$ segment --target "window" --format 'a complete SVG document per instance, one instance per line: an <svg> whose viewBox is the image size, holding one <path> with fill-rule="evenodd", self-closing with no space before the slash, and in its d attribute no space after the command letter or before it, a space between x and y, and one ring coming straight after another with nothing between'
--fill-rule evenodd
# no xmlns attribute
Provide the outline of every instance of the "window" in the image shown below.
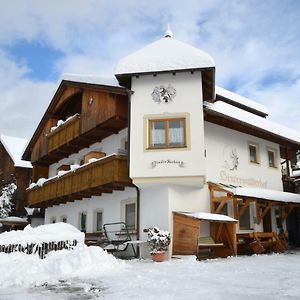
<svg viewBox="0 0 300 300"><path fill-rule="evenodd" d="M173 118L169 119L163 119L149 120L149 132L148 147L153 149L160 148L175 148L186 147L185 118Z"/></svg>
<svg viewBox="0 0 300 300"><path fill-rule="evenodd" d="M96 211L95 214L95 227L96 231L102 231L103 221L103 211Z"/></svg>
<svg viewBox="0 0 300 300"><path fill-rule="evenodd" d="M87 216L86 212L81 212L79 215L79 228L82 232L86 232L86 230Z"/></svg>
<svg viewBox="0 0 300 300"><path fill-rule="evenodd" d="M258 145L256 144L250 144L248 145L249 147L249 152L250 162L253 163L259 164L258 153Z"/></svg>
<svg viewBox="0 0 300 300"><path fill-rule="evenodd" d="M126 224L129 229L135 229L136 227L136 204L134 203L129 203L125 204L125 220L124 220Z"/></svg>
<svg viewBox="0 0 300 300"><path fill-rule="evenodd" d="M275 150L268 149L267 151L268 155L268 163L269 167L277 168L275 167L277 167L276 162L276 157L275 152L276 154Z"/></svg>
<svg viewBox="0 0 300 300"><path fill-rule="evenodd" d="M248 206L245 212L240 216L239 221L239 226L240 230L249 230L253 228L251 228L250 215L250 206ZM243 205L239 205L239 209L242 210L240 209L244 206Z"/></svg>
<svg viewBox="0 0 300 300"><path fill-rule="evenodd" d="M60 220L61 218L61 222L66 223L67 223L67 216L61 216Z"/></svg>

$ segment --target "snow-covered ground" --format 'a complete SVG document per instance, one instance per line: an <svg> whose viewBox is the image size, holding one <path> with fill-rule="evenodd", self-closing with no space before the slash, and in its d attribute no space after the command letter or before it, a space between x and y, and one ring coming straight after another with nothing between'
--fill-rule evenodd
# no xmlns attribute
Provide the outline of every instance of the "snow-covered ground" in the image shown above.
<svg viewBox="0 0 300 300"><path fill-rule="evenodd" d="M192 256L176 258L163 263L155 263L145 260L121 261L106 253L100 248L80 245L71 251L64 250L50 253L46 259L42 260L36 257L19 253L9 254L0 253L0 300L18 299L16 300L54 299L166 299L264 299L300 299L300 252L290 252L286 254L276 254L211 260L198 262Z"/></svg>

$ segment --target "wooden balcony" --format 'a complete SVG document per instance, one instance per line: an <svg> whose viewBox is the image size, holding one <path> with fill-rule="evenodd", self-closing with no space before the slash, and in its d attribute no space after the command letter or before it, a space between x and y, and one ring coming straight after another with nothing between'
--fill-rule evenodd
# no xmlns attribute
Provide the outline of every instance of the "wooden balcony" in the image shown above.
<svg viewBox="0 0 300 300"><path fill-rule="evenodd" d="M83 108L80 114L76 114L73 118L67 121L55 130L49 133L50 128L56 124L57 119L49 119L43 134L41 134L33 147L31 153L31 160L33 164L47 166L83 149L97 142L101 142L104 138L117 133L128 126L128 111L127 102L122 98L117 97L112 99L106 99L94 103L95 105L93 109L87 104L83 105Z"/></svg>
<svg viewBox="0 0 300 300"><path fill-rule="evenodd" d="M111 193L115 190L124 190L126 186L133 186L128 174L129 174L126 156L112 155L98 161L84 165L75 171L66 173L66 174L60 177L56 177L44 183L44 185L40 187L36 187L27 191L27 199L29 207L50 207L54 205L62 204L85 198L89 198L92 196L99 196L103 193Z"/></svg>

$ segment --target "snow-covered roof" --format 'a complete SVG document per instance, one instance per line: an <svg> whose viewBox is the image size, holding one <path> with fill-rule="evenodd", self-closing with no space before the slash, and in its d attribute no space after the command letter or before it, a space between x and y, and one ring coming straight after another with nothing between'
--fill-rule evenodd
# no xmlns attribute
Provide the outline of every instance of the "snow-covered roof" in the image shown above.
<svg viewBox="0 0 300 300"><path fill-rule="evenodd" d="M175 39L167 35L167 36L152 43L120 60L115 71L116 75L129 74L170 71L191 69L210 68L215 67L215 63L211 56L203 51Z"/></svg>
<svg viewBox="0 0 300 300"><path fill-rule="evenodd" d="M23 218L14 216L10 216L5 218L0 218L0 223L28 223L28 222L27 218Z"/></svg>
<svg viewBox="0 0 300 300"><path fill-rule="evenodd" d="M300 133L297 131L284 126L244 110L229 104L222 101L217 101L213 103L205 102L204 106L207 111L211 111L224 116L247 124L257 128L262 129L272 134L274 134L284 139L295 143L300 144Z"/></svg>
<svg viewBox="0 0 300 300"><path fill-rule="evenodd" d="M121 87L118 82L114 75L101 76L88 74L79 74L65 73L61 75L60 80L61 82L62 80L71 81L85 83L91 84L104 85L117 87Z"/></svg>
<svg viewBox="0 0 300 300"><path fill-rule="evenodd" d="M218 86L215 87L216 94L222 97L229 99L232 103L234 105L245 106L243 107L249 108L254 111L256 111L260 113L266 117L269 113L268 109L263 105L247 98L225 89Z"/></svg>
<svg viewBox="0 0 300 300"><path fill-rule="evenodd" d="M31 168L32 168L32 166L30 162L21 159L26 146L27 146L28 140L26 139L1 135L0 140L5 149L10 156L14 163L14 166L18 167Z"/></svg>
<svg viewBox="0 0 300 300"><path fill-rule="evenodd" d="M237 222L237 220L225 215L219 214L208 213L202 212L176 212L176 213L190 217L192 217L201 220L212 221L231 222Z"/></svg>
<svg viewBox="0 0 300 300"><path fill-rule="evenodd" d="M230 193L236 196L254 198L267 200L272 201L288 203L293 203L300 204L300 194L291 193L268 189L259 188L241 187L230 185L221 184L213 183L225 191Z"/></svg>
<svg viewBox="0 0 300 300"><path fill-rule="evenodd" d="M29 243L35 243L63 241L76 240L79 242L83 243L85 235L73 226L69 224L63 223L57 223L51 224L43 225L33 228L29 225L22 230L6 232L0 234L0 245L18 244L25 245Z"/></svg>

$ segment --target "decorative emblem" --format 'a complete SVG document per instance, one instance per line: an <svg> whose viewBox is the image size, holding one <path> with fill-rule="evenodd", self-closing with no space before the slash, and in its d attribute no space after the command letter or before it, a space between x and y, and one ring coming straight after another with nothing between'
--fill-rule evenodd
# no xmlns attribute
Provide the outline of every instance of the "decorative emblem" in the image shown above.
<svg viewBox="0 0 300 300"><path fill-rule="evenodd" d="M239 162L239 158L237 154L237 150L236 149L229 146L226 146L223 151L223 156L225 164L225 168L226 168L232 171L237 169Z"/></svg>
<svg viewBox="0 0 300 300"><path fill-rule="evenodd" d="M160 87L156 86L151 94L154 101L155 102L159 103L164 102L162 103L167 103L171 102L176 95L176 91L175 88L170 85L168 85L168 87L161 85Z"/></svg>

